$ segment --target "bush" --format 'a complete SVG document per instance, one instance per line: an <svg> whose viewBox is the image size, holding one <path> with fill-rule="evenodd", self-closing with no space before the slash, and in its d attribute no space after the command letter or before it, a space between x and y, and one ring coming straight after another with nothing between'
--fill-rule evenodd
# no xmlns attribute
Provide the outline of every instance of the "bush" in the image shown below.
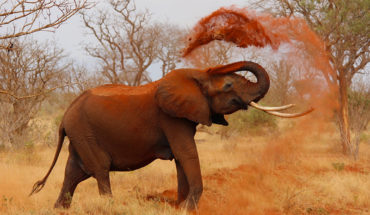
<svg viewBox="0 0 370 215"><path fill-rule="evenodd" d="M219 128L218 133L223 137L229 137L234 134L237 134L247 132L251 134L259 135L269 129L275 129L277 126L277 122L276 117L255 109L251 109L247 111L239 111L227 117L227 121L229 122L229 126Z"/></svg>
<svg viewBox="0 0 370 215"><path fill-rule="evenodd" d="M351 128L352 131L357 132L361 132L365 130L370 120L370 90L366 89L361 89L356 91L352 90L351 89L348 93L349 111L349 116Z"/></svg>
<svg viewBox="0 0 370 215"><path fill-rule="evenodd" d="M254 109L252 109L247 112L242 112L240 113L242 114L244 113L245 117L244 117L242 122L247 124L249 127L262 126L272 127L276 127L276 117L273 116L265 113L265 112Z"/></svg>

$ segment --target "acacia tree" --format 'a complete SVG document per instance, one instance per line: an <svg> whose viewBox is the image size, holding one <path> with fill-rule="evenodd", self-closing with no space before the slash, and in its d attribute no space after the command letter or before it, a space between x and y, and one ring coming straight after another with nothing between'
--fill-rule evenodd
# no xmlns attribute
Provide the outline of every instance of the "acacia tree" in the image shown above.
<svg viewBox="0 0 370 215"><path fill-rule="evenodd" d="M66 75L65 72L69 65L60 63L64 57L61 49L57 48L51 43L40 43L36 41L28 40L19 40L14 43L13 51L0 50L0 91L8 92L0 95L0 104L1 108L0 113L0 144L9 143L14 146L22 144L19 140L26 132L30 122L35 116L40 107L41 103L45 100L47 94L65 83L63 81Z"/></svg>
<svg viewBox="0 0 370 215"><path fill-rule="evenodd" d="M279 0L275 1L265 0L260 0L256 4L271 5L270 11L283 16L296 16L304 18L309 25L321 38L325 43L325 47L330 59L330 64L335 72L330 78L332 84L336 87L339 94L339 108L337 112L341 137L342 149L345 154L355 156L356 152L354 145L351 143L350 126L348 96L348 90L351 85L354 76L357 74L370 73L365 68L369 62L370 44L370 20L369 5L367 0L355 0L351 1L341 0L312 0L308 1L294 0Z"/></svg>

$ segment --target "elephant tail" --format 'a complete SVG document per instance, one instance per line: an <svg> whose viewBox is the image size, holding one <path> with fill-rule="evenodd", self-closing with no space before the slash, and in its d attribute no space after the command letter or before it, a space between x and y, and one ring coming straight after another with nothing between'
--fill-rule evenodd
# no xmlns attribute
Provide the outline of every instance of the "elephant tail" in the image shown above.
<svg viewBox="0 0 370 215"><path fill-rule="evenodd" d="M57 149L55 153L53 161L47 173L42 180L37 181L34 185L30 194L28 195L30 196L35 193L38 193L44 186L51 172L55 165L60 153L63 143L64 139L66 135L63 124L62 122L59 128L59 137L58 142Z"/></svg>

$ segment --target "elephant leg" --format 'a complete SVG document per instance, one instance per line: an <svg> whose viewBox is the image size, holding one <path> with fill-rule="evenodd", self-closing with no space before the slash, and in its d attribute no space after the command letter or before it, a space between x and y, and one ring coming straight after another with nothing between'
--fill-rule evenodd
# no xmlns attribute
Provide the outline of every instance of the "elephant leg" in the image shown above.
<svg viewBox="0 0 370 215"><path fill-rule="evenodd" d="M198 156L197 156L193 158L184 159L180 159L180 163L183 167L186 178L188 182L189 188L188 194L185 201L183 201L180 205L190 210L193 210L197 208L197 205L202 194L203 190L203 185L201 175L200 166Z"/></svg>
<svg viewBox="0 0 370 215"><path fill-rule="evenodd" d="M95 177L97 181L98 185L99 193L100 195L104 195L111 196L112 194L111 188L109 175L109 171L97 171L99 172L95 173Z"/></svg>
<svg viewBox="0 0 370 215"><path fill-rule="evenodd" d="M166 136L169 142L172 151L176 160L178 161L182 168L189 186L188 193L185 200L179 205L190 210L196 209L198 202L203 191L203 185L201 175L200 165L197 151L194 139L195 129L195 125L194 123L184 119L176 119L172 118L167 120L165 125L163 127Z"/></svg>
<svg viewBox="0 0 370 215"><path fill-rule="evenodd" d="M78 184L83 181L89 178L90 176L80 167L78 158L75 153L71 149L70 152L67 163L65 171L65 176L64 180L63 185L58 198L54 206L55 208L59 208L61 207L65 208L69 208L71 203L74 192Z"/></svg>
<svg viewBox="0 0 370 215"><path fill-rule="evenodd" d="M93 176L97 181L99 191L100 195L112 195L109 176L109 172L111 163L111 159L108 153L103 150L98 144L95 138L93 131L86 125L79 125L81 126L71 131L66 131L69 132L69 137L72 141L73 146L81 159L87 172Z"/></svg>
<svg viewBox="0 0 370 215"><path fill-rule="evenodd" d="M179 204L185 200L189 192L189 185L187 180L186 177L184 170L178 160L175 160L177 172L178 190L178 201L177 199L178 204Z"/></svg>

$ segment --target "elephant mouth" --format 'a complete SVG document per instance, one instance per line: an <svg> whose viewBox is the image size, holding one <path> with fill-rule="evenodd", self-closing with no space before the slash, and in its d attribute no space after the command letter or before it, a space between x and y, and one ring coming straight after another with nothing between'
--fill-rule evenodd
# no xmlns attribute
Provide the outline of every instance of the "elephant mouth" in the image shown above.
<svg viewBox="0 0 370 215"><path fill-rule="evenodd" d="M213 123L222 125L227 126L229 124L224 117L224 115L223 114L219 114L213 113L215 114L212 114L211 118Z"/></svg>
<svg viewBox="0 0 370 215"><path fill-rule="evenodd" d="M238 98L233 98L231 102L232 104L240 109L242 109L247 110L248 108L248 104L242 101L242 99Z"/></svg>
<svg viewBox="0 0 370 215"><path fill-rule="evenodd" d="M293 118L303 116L313 111L314 109L312 107L306 111L298 113L282 113L277 111L279 111L288 109L296 105L294 104L290 104L276 107L272 107L264 106L258 104L252 101L252 102L249 103L249 105L255 108L263 111L269 114L277 116L284 118Z"/></svg>

